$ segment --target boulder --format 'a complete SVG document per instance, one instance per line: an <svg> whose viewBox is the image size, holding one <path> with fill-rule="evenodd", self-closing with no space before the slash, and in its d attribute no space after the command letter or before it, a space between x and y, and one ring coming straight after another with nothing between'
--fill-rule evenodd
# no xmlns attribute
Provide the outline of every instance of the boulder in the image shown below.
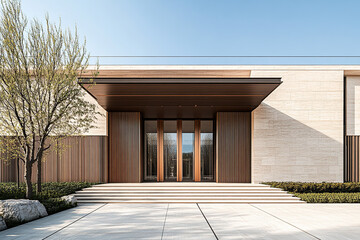
<svg viewBox="0 0 360 240"><path fill-rule="evenodd" d="M63 196L60 198L69 204L73 205L74 206L76 205L77 201L76 197L73 195L66 195L68 196Z"/></svg>
<svg viewBox="0 0 360 240"><path fill-rule="evenodd" d="M6 223L5 222L2 217L1 215L0 218L0 231L7 229Z"/></svg>
<svg viewBox="0 0 360 240"><path fill-rule="evenodd" d="M6 200L1 200L0 203L0 211L2 214L3 219L7 222L7 221L12 222L27 222L38 218L43 217L48 215L46 210L43 204L41 204L38 200L16 199L10 199Z"/></svg>

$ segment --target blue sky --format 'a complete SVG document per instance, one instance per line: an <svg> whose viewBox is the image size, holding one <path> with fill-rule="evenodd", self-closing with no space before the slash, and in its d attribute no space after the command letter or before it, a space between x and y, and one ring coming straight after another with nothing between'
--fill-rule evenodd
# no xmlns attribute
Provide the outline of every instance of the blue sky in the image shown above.
<svg viewBox="0 0 360 240"><path fill-rule="evenodd" d="M360 13L360 1L354 0L241 0L100 0L23 0L22 4L25 14L31 18L43 19L45 14L49 13L51 19L57 21L60 16L64 27L72 27L77 24L80 36L86 36L88 51L93 55L227 55L360 55ZM159 59L163 63L171 62L196 61L193 63L239 63L245 60L233 59L228 60L220 59L200 59L196 60L182 59ZM245 61L259 61L265 63L273 63L266 59L251 59ZM141 59L135 63L150 61L155 60ZM134 59L128 59L123 61L131 63ZM311 63L311 59L299 59ZM320 59L320 61L334 61L330 59ZM109 58L110 63L118 60ZM345 59L336 59L340 61L349 61Z"/></svg>

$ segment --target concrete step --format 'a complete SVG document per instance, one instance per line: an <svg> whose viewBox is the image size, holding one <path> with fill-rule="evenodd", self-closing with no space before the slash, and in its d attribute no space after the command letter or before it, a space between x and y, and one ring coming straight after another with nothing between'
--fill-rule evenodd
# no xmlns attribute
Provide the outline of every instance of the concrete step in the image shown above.
<svg viewBox="0 0 360 240"><path fill-rule="evenodd" d="M220 186L210 185L202 185L198 184L192 185L176 185L178 184L172 185L165 185L159 184L159 186L155 185L145 185L147 184L139 186L140 185L131 186L133 185L112 185L110 186L98 185L90 187L91 188L107 189L110 188L128 188L130 187L135 189L140 188L154 188L159 189L174 188L179 189L188 188L186 189L193 188L217 188L215 189L221 188L219 189L225 188L223 189L231 188L235 189L250 188L256 189L260 188L265 189L271 188L271 186L265 185L259 185L255 186L247 185L239 185L241 186L233 185L224 185Z"/></svg>
<svg viewBox="0 0 360 240"><path fill-rule="evenodd" d="M165 197L161 196L149 197L145 196L123 197L117 197L119 196L113 197L89 197L77 196L79 197L75 197L79 200L299 200L299 198L293 197L292 196L288 197L254 197L256 196L248 197L229 197L231 196L225 197L205 196L201 197L185 196L187 197L181 196L175 196Z"/></svg>
<svg viewBox="0 0 360 240"><path fill-rule="evenodd" d="M186 192L180 193L171 193L167 192L161 193L94 193L80 192L75 194L76 197L95 196L93 197L112 196L159 196L163 197L168 196L217 196L240 196L238 197L247 196L256 196L263 197L261 196L267 197L271 196L278 197L286 197L290 195L286 193L279 193L281 194L275 193L190 193Z"/></svg>
<svg viewBox="0 0 360 240"><path fill-rule="evenodd" d="M170 183L160 182L154 182L148 183L144 182L146 183L106 183L94 185L91 187L152 187L167 187L171 186L172 187L271 187L268 185L263 184L247 183L225 183L203 182L174 182Z"/></svg>
<svg viewBox="0 0 360 240"><path fill-rule="evenodd" d="M112 183L110 184L103 184L97 185L77 191L75 195L79 203L87 203L91 202L96 203L114 203L146 203L207 203L205 202L214 203L301 203L300 199L280 189L261 184L237 184L199 183L143 183L139 184L125 183Z"/></svg>
<svg viewBox="0 0 360 240"><path fill-rule="evenodd" d="M198 200L200 199L194 200L102 200L96 199L98 200L79 200L78 202L79 204L84 203L210 203L214 204L214 203L218 204L225 203L233 203L252 204L296 204L305 203L305 202L298 200L223 200L225 199L219 200Z"/></svg>
<svg viewBox="0 0 360 240"><path fill-rule="evenodd" d="M164 188L149 187L137 188L127 187L107 188L102 188L96 187L98 188L93 187L95 188L86 188L82 190L85 191L116 191L127 190L131 189L133 191L282 191L281 189L273 188L253 188L249 187L245 188L230 188L228 187L218 188L212 187L214 188L204 187L191 188L181 187L174 188L170 187Z"/></svg>
<svg viewBox="0 0 360 240"><path fill-rule="evenodd" d="M185 192L194 193L200 193L198 192L205 193L253 193L287 193L287 192L280 189L262 189L256 190L252 189L246 190L248 189L236 190L223 190L217 189L211 190L213 189L204 190L200 191L196 189L192 189L188 190L184 189L180 190L176 189L163 190L159 189L134 189L128 188L130 189L119 189L121 190L112 189L106 190L84 189L80 191L77 191L77 193L81 192L92 193L141 193L162 193L166 192L166 193L170 192L175 193L187 193Z"/></svg>
<svg viewBox="0 0 360 240"><path fill-rule="evenodd" d="M137 194L129 195L119 194L115 194L107 195L109 194L100 195L78 194L74 195L79 199L80 198L84 198L88 197L95 198L100 198L105 197L109 198L113 197L128 198L139 198L141 197L145 198L149 197L158 198L173 197L171 198L181 197L202 198L200 197L217 198L233 198L252 197L256 197L265 198L269 197L284 198L291 196L292 195L278 195L266 194L268 195L260 194L237 194L221 195L205 194L207 195L191 194L185 194L181 195L173 194L164 194L160 195L148 194L141 194L135 195Z"/></svg>

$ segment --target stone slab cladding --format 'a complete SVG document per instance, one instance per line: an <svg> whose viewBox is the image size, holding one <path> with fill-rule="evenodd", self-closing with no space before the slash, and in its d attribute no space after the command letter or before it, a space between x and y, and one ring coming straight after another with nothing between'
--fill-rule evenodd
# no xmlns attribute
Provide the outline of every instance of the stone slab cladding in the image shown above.
<svg viewBox="0 0 360 240"><path fill-rule="evenodd" d="M346 118L347 122L347 135L360 135L360 76L349 76L346 80L346 96L347 108L346 112L347 112Z"/></svg>
<svg viewBox="0 0 360 240"><path fill-rule="evenodd" d="M324 181L343 182L343 71L339 70L296 69L286 68L288 69L256 70L251 71L251 77L281 77L283 82L273 93L268 96L258 108L254 110L253 117L252 173L252 182L275 181L287 181L320 182Z"/></svg>

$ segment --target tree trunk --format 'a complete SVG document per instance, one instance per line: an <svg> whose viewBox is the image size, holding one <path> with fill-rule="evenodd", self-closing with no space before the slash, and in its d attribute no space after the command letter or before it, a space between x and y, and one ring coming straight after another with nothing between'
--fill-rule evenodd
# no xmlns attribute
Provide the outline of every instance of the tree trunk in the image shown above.
<svg viewBox="0 0 360 240"><path fill-rule="evenodd" d="M26 161L25 164L25 174L24 174L26 186L26 197L27 199L31 199L33 196L33 189L31 181L32 169L32 163L31 165L30 161Z"/></svg>
<svg viewBox="0 0 360 240"><path fill-rule="evenodd" d="M42 160L43 152L44 151L40 150L37 162L37 191L39 194L42 190L42 185L41 187L42 181Z"/></svg>
<svg viewBox="0 0 360 240"><path fill-rule="evenodd" d="M17 186L19 190L20 188L20 167L19 164L20 166L19 161L19 156L17 159Z"/></svg>
<svg viewBox="0 0 360 240"><path fill-rule="evenodd" d="M40 156L37 162L37 193L39 193L43 190L41 188L42 178L42 163L41 159L42 157Z"/></svg>

